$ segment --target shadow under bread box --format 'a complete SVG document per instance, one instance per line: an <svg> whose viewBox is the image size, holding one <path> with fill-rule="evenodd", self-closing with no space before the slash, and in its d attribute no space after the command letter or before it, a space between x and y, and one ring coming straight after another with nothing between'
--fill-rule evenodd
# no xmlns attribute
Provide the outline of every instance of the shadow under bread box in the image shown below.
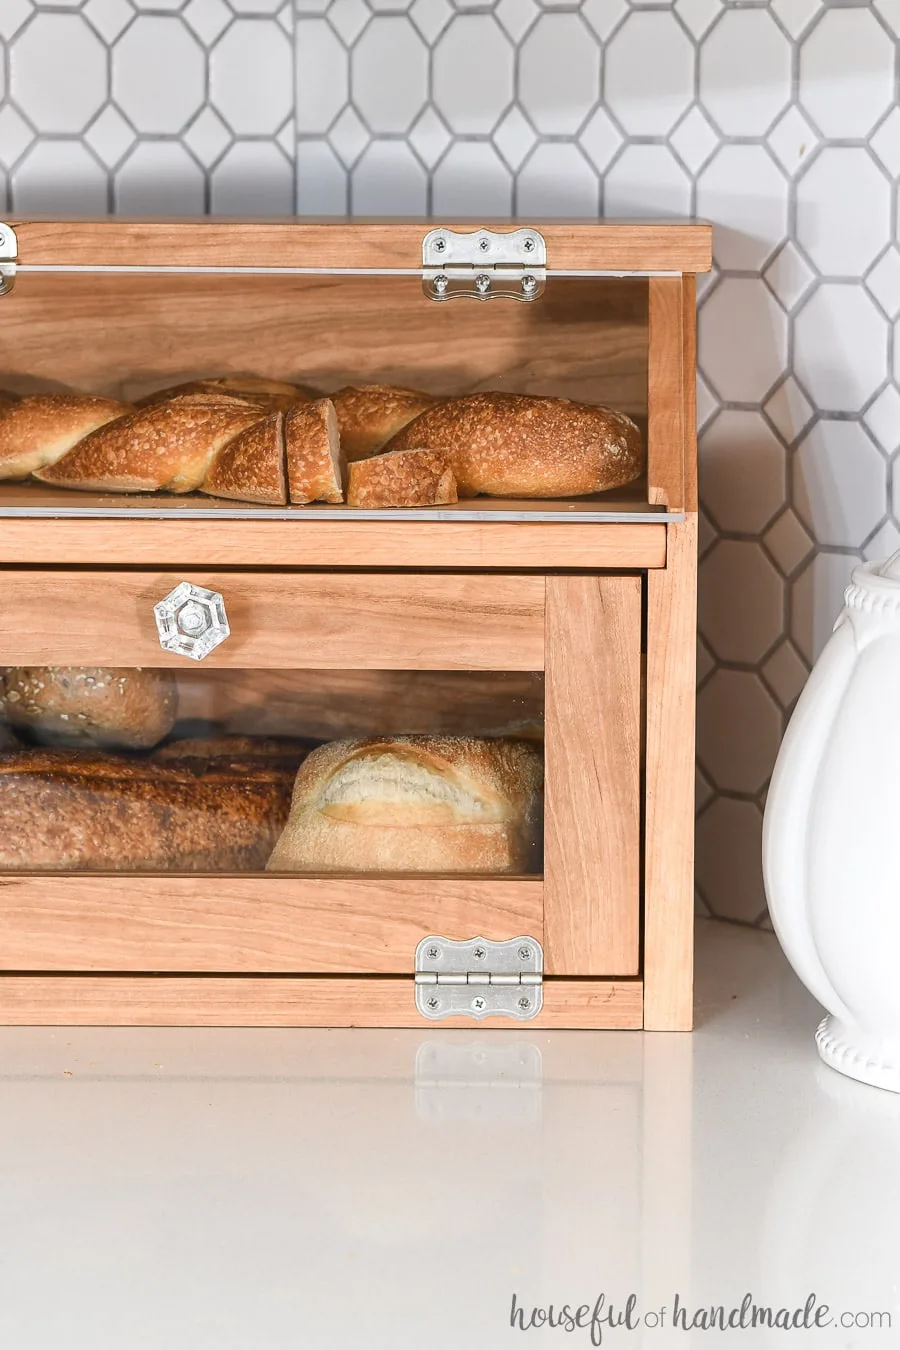
<svg viewBox="0 0 900 1350"><path fill-rule="evenodd" d="M14 220L0 232L0 390L0 687L0 812L0 1023L450 1026L689 1029L692 1016L693 792L696 549L695 274L711 267L711 229L702 223L430 224L423 222L144 222ZM485 391L611 407L636 423L646 467L626 485L579 497L463 495L462 443L433 440L434 410ZM353 449L343 390L376 384L416 391L418 417L348 468L321 456ZM561 406L507 399L516 416L487 439L514 467L530 462L529 420ZM403 464L397 506L346 502L355 476ZM339 485L298 488L313 444ZM262 465L256 501L229 490L247 464ZM478 400L461 426L479 445ZM566 430L545 437L549 457L568 444ZM163 488L152 472L175 461Z"/></svg>

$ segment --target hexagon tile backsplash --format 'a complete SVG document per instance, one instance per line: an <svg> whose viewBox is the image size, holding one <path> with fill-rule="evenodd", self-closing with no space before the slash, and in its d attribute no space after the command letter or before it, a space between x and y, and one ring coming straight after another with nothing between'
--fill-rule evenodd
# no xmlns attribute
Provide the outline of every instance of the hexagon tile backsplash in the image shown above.
<svg viewBox="0 0 900 1350"><path fill-rule="evenodd" d="M834 620L853 561L900 548L900 250L898 238L900 111L896 103L900 0L845 5L811 0L675 0L295 0L20 0L0 0L0 197L15 211L178 213L596 216L701 215L716 223L716 271L701 288L699 397L703 523L700 610L698 761L698 886L700 903L722 917L762 923L765 907L759 865L761 808L783 723Z"/></svg>

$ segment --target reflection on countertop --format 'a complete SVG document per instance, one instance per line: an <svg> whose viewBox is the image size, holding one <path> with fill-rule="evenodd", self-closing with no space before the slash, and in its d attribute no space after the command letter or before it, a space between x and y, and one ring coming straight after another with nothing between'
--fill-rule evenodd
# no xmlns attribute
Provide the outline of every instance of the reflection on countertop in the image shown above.
<svg viewBox="0 0 900 1350"><path fill-rule="evenodd" d="M818 1063L812 1036L819 1015L769 935L706 921L700 924L696 1034L475 1032L18 1029L0 1030L0 1343L20 1350L154 1349L389 1350L592 1345L590 1318L605 1345L664 1350L665 1346L874 1346L900 1344L897 1256L900 1241L900 1099L844 1079ZM738 1308L747 1293L759 1304L802 1308L810 1294L836 1312L891 1314L894 1329L673 1331L675 1294L686 1317L711 1304ZM589 1307L578 1330L510 1328L513 1295L519 1322L540 1321L540 1310ZM634 1331L605 1319L623 1314L632 1293Z"/></svg>

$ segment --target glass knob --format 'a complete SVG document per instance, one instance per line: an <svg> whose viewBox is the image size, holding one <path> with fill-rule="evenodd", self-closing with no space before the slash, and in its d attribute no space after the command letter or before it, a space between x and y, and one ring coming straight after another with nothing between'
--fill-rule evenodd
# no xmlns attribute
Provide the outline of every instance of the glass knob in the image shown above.
<svg viewBox="0 0 900 1350"><path fill-rule="evenodd" d="M220 593L183 581L153 608L161 647L194 660L202 660L229 636L230 630L223 597Z"/></svg>

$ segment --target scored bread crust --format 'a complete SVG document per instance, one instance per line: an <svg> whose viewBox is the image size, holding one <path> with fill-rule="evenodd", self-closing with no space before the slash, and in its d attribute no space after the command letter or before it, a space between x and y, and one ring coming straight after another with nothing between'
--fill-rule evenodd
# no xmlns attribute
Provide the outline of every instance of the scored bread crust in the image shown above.
<svg viewBox="0 0 900 1350"><path fill-rule="evenodd" d="M378 453L396 433L411 421L434 405L436 400L432 395L399 387L377 384L343 387L331 395L335 408L340 432L341 444L348 463L366 459Z"/></svg>
<svg viewBox="0 0 900 1350"><path fill-rule="evenodd" d="M177 714L178 697L176 680L169 672L136 667L127 669L100 667L34 666L0 668L0 713L11 726L39 742L50 745L140 749L155 746L172 730Z"/></svg>
<svg viewBox="0 0 900 1350"><path fill-rule="evenodd" d="M463 737L403 736L334 742L312 751L296 776L289 819L268 863L269 870L447 872L519 872L539 869L542 759L535 747L524 742Z"/></svg>
<svg viewBox="0 0 900 1350"><path fill-rule="evenodd" d="M229 499L275 505L287 504L287 487L284 439L284 414L279 410L250 426L226 444L213 461L200 490L206 494Z"/></svg>
<svg viewBox="0 0 900 1350"><path fill-rule="evenodd" d="M102 753L35 749L0 753L0 812L5 826L0 834L0 869L63 868L72 869L218 871L262 870L287 816L294 767L262 761L240 763L236 771L212 758L206 762L163 763Z"/></svg>
<svg viewBox="0 0 900 1350"><path fill-rule="evenodd" d="M640 429L626 415L612 409L560 399L501 393L479 393L437 404L398 432L386 446L387 451L424 447L446 451L455 474L460 497L482 494L515 498L554 498L583 496L623 486L635 480L645 467Z"/></svg>
<svg viewBox="0 0 900 1350"><path fill-rule="evenodd" d="M261 408L272 411L285 411L293 402L317 398L319 394L305 386L253 376L228 376L224 377L192 380L157 391L135 402L138 407L150 406L186 394L225 394L258 404Z"/></svg>
<svg viewBox="0 0 900 1350"><path fill-rule="evenodd" d="M166 402L141 408L87 436L54 464L34 474L40 481L72 489L128 493L162 490L180 494L200 488L216 456L229 441L261 419L261 410L255 405L224 395L184 395Z"/></svg>
<svg viewBox="0 0 900 1350"><path fill-rule="evenodd" d="M285 453L289 498L292 503L303 504L318 501L337 504L344 501L343 488L346 464L340 441L335 409L330 399L324 398L307 403L297 403L285 414L284 429Z"/></svg>
<svg viewBox="0 0 900 1350"><path fill-rule="evenodd" d="M390 452L348 464L347 502L349 506L374 508L432 506L457 502L456 481L445 452L423 449L410 449L402 451Z"/></svg>
<svg viewBox="0 0 900 1350"><path fill-rule="evenodd" d="M111 399L77 394L42 394L27 396L9 403L0 403L0 480L19 480L55 463L90 433L132 412L132 406Z"/></svg>

